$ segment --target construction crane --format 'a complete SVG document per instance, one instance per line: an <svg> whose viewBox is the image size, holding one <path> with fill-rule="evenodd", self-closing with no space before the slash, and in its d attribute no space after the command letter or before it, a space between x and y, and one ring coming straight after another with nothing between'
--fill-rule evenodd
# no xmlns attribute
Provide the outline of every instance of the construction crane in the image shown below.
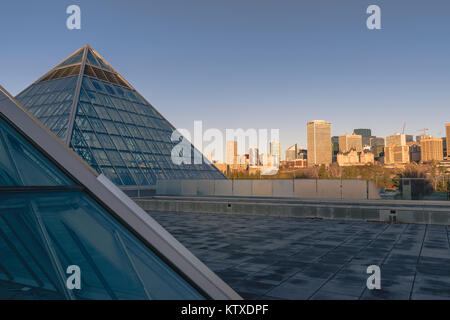
<svg viewBox="0 0 450 320"><path fill-rule="evenodd" d="M426 131L430 130L427 128L422 128L424 129L416 130L422 132L423 132L423 136L426 136Z"/></svg>
<svg viewBox="0 0 450 320"><path fill-rule="evenodd" d="M405 133L406 123L406 121L403 125L402 132L403 135Z"/></svg>

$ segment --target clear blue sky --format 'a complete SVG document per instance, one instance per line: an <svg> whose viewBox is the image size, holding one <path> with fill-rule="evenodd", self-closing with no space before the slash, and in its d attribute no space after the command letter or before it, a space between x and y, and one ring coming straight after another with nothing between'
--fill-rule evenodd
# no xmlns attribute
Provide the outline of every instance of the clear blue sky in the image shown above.
<svg viewBox="0 0 450 320"><path fill-rule="evenodd" d="M406 121L406 133L417 135L419 129L427 127L433 135L444 136L444 123L450 120L450 0L391 0L387 1L365 0L239 0L119 1L113 0L47 1L1 0L0 25L2 32L0 56L0 84L15 95L78 48L88 43L101 54L176 127L192 129L194 120L203 120L204 128L279 128L282 152L293 143L306 144L306 122L315 119L332 121L332 135L351 133L354 128L369 127L377 136L385 136L401 130ZM74 32L66 28L66 7L71 4L79 4L82 11L82 29ZM366 8L371 4L380 5L382 12L382 30L370 31L366 28Z"/></svg>

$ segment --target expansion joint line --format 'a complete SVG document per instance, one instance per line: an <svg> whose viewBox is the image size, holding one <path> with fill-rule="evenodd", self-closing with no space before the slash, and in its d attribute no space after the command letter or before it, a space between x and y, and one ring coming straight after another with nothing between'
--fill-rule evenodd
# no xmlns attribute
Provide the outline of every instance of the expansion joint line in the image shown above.
<svg viewBox="0 0 450 320"><path fill-rule="evenodd" d="M427 233L428 233L428 226L426 223L425 228L424 235L423 237L421 246L420 251L418 257L416 261L416 266L414 274L412 288L411 286L411 291L409 297L410 301L412 299L412 295L414 290L415 280L416 282L417 270L417 266L420 260L423 248ZM448 233L447 234L448 236Z"/></svg>

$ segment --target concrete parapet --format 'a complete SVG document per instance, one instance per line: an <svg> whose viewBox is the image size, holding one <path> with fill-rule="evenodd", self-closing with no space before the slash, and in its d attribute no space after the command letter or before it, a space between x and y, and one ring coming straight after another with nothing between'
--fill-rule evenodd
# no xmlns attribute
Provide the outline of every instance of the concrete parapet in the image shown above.
<svg viewBox="0 0 450 320"><path fill-rule="evenodd" d="M225 197L221 198L205 197L163 197L157 196L151 199L134 199L145 211L159 211L209 213L219 213L262 216L275 216L305 218L314 218L344 220L373 221L392 223L404 223L450 225L450 207L445 203L427 205L422 202L417 206L411 200L406 203L402 201L393 202L379 200L375 201L347 202L341 200L331 201L318 200L298 201L291 201L278 199L274 200L265 198L260 199Z"/></svg>

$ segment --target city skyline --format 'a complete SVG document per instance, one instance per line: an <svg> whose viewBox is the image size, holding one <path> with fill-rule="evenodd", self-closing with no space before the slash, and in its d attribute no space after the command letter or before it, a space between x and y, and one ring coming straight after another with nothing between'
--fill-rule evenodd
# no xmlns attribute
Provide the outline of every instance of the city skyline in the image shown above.
<svg viewBox="0 0 450 320"><path fill-rule="evenodd" d="M1 83L15 95L66 56L87 43L105 53L105 59L118 66L121 73L178 128L192 129L194 120L201 120L207 128L263 128L279 128L282 151L295 143L306 145L306 131L298 129L298 124L318 117L333 122L332 135L348 133L359 127L375 128L372 135L385 136L401 131L406 121L406 132L415 135L420 128L427 127L433 136L441 137L446 134L439 124L450 99L447 87L450 71L447 67L450 46L446 40L450 22L444 13L450 10L448 1L434 1L430 4L411 1L378 1L383 13L383 30L369 31L365 25L367 4L356 1L341 3L329 1L271 3L251 1L241 3L190 1L188 6L179 0L169 4L149 0L129 7L113 1L78 1L83 15L82 30L70 31L65 26L67 4L59 1L43 1L32 3L20 0L6 3L0 15L0 27L14 31L3 36L5 44L0 63L2 70ZM127 25L118 22L132 17L134 22ZM98 37L99 33L113 35ZM403 14L406 6L409 14Z"/></svg>
<svg viewBox="0 0 450 320"><path fill-rule="evenodd" d="M392 147L396 148L405 147L406 149L402 151L398 150L394 152L404 152L408 153L407 158L407 162L413 162L409 157L409 147L414 144L421 145L421 141L425 142L433 141L439 145L433 146L433 150L441 148L442 159L438 153L437 158L443 161L444 155L443 151L449 145L450 137L450 123L444 123L443 125L446 131L446 136L438 137L425 133L430 130L426 128L422 135L409 135L405 133L396 132L390 135L382 137L371 135L368 140L369 144L363 144L362 141L363 136L354 133L348 134L330 135L331 156L333 156L334 148L334 142L333 138L337 138L338 153L342 154L346 154L352 151L358 152L362 152L365 147L370 147L373 154L377 156L380 151L383 152L387 149L384 147ZM260 150L253 146L248 146L246 143L244 147L238 145L238 141L235 139L226 141L227 149L225 152L226 161L223 163L231 164L228 158L228 146L231 142L236 150L233 155L235 158L242 155L249 155L252 159L252 153ZM305 148L307 150L308 146L304 147L296 143L284 149L280 149L279 161L292 161L287 159L288 153L294 150ZM306 129L314 124L327 125L327 130L331 130L334 123L322 120L314 120L306 123ZM258 158L267 155L273 155L271 151L271 145L276 141L269 141L267 152L257 153ZM357 130L365 130L372 132L372 129L367 128L363 129L354 129ZM247 151L243 153L236 152L243 149ZM383 150L379 149L381 139ZM213 158L219 163L223 162L219 159ZM336 162L335 158L329 162ZM396 163L392 159L388 162ZM425 154L430 152L424 150ZM431 158L436 157L435 153ZM279 149L281 144L277 144ZM425 161L429 160L425 157Z"/></svg>

